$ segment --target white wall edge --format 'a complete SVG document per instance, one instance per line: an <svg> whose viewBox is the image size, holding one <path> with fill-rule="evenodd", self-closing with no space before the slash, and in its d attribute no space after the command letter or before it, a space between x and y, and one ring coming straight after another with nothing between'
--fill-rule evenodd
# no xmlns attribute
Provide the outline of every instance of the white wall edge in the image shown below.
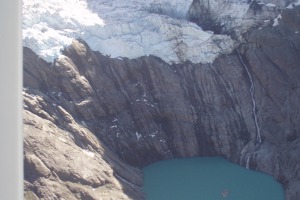
<svg viewBox="0 0 300 200"><path fill-rule="evenodd" d="M23 83L22 76L22 48L21 25L21 0L1 0L0 3L0 70L0 89L1 93L0 98L0 144L0 195L0 199L7 200L16 200L23 199L23 157L22 159L23 149L22 122L21 112L22 114L22 87Z"/></svg>

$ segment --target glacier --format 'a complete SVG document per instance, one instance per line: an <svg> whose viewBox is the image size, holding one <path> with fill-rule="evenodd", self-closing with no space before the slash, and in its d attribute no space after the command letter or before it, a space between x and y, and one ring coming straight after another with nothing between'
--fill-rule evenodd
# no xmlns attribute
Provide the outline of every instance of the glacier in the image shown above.
<svg viewBox="0 0 300 200"><path fill-rule="evenodd" d="M74 38L80 38L87 42L91 49L100 52L113 58L123 57L134 58L151 55L156 56L170 64L188 61L195 63L211 63L218 55L229 53L236 47L237 41L233 39L228 35L215 34L211 31L204 31L196 24L187 20L187 14L190 10L194 0L150 0L146 1L134 0L123 1L117 0L23 0L23 45L31 49L43 59L49 62L53 62L61 54L61 50L71 44ZM228 0L224 2L219 0L210 1L212 8L221 15L222 19L227 19L229 15L231 19L239 19L239 24L243 24L243 16L246 16L249 9L249 5L246 1ZM223 8L226 3L226 9Z"/></svg>
<svg viewBox="0 0 300 200"><path fill-rule="evenodd" d="M33 50L42 58L49 62L51 62L60 55L61 50L71 44L73 38L80 38L86 41L93 50L98 51L113 58L118 57L136 58L142 56L153 55L159 57L169 63L177 63L186 61L207 63L212 61L221 53L226 53L231 51L236 42L228 36L224 35L216 35L208 31L204 31L194 23L187 21L185 17L193 0L185 1L181 0L165 1L140 1L132 0L124 2L120 1L91 0L87 1L79 0L66 0L62 1L58 0L23 0L23 45Z"/></svg>

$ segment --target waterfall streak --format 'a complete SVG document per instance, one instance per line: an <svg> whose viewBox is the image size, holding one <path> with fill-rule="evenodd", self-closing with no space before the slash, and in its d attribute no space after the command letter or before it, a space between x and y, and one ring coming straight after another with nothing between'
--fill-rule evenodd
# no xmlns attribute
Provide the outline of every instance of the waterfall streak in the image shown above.
<svg viewBox="0 0 300 200"><path fill-rule="evenodd" d="M246 169L249 169L250 165L249 166L250 162L250 158L251 154L247 154L246 157Z"/></svg>
<svg viewBox="0 0 300 200"><path fill-rule="evenodd" d="M255 124L257 132L256 140L258 143L259 144L262 142L261 137L260 128L258 122L258 118L256 112L256 102L254 96L255 91L253 79L251 74L248 68L244 62L238 49L237 50L239 57L240 60L246 71L249 78L251 84L250 88L250 92L252 101L252 110L254 117Z"/></svg>

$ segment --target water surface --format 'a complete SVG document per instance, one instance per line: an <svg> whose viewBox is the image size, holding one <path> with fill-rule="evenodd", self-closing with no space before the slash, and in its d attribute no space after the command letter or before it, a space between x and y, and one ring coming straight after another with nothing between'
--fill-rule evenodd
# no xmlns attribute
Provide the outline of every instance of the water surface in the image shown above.
<svg viewBox="0 0 300 200"><path fill-rule="evenodd" d="M284 195L282 187L274 178L266 174L247 169L232 163L220 157L199 157L195 158L176 159L158 162L148 166L143 169L144 175L144 183L143 190L147 196L146 200L284 200Z"/></svg>

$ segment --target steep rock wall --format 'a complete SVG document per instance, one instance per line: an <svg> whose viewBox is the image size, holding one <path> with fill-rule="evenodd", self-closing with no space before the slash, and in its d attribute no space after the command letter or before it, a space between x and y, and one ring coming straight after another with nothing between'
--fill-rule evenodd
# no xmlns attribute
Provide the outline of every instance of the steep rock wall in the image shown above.
<svg viewBox="0 0 300 200"><path fill-rule="evenodd" d="M209 30L215 33L220 34L230 34L232 37L239 38L246 32L252 29L264 24L270 20L275 18L281 11L281 9L288 5L290 2L290 0L270 0L266 1L248 0L193 0L188 13L187 14L187 18L192 21L199 25L203 30Z"/></svg>
<svg viewBox="0 0 300 200"><path fill-rule="evenodd" d="M24 47L24 93L25 110L74 134L78 133L78 127L70 126L70 122L84 128L93 134L120 158L116 163L125 162L135 166L143 166L159 160L177 157L206 156L221 155L236 163L271 174L284 185L287 200L299 199L299 147L299 125L300 93L299 89L300 61L299 49L300 39L298 32L300 29L299 8L284 10L278 26L273 27L272 22L268 25L245 35L245 42L231 54L221 56L211 64L198 64L186 63L170 65L160 59L151 56L134 59L119 58L113 59L92 51L84 41L75 40L54 63L47 63L42 60L29 49ZM128 165L126 169L119 169L124 185L131 185L125 181L140 185L139 176L133 169L136 179L126 175L131 169ZM76 146L85 149L85 136L79 135L75 141ZM43 100L34 105L29 100L32 95ZM48 170L42 167L38 174L49 174ZM31 175L26 171L28 181L34 185ZM25 163L35 160L29 156L25 158ZM128 190L128 194L136 194L135 190ZM132 196L137 200L141 197ZM32 133L25 129L25 133Z"/></svg>

